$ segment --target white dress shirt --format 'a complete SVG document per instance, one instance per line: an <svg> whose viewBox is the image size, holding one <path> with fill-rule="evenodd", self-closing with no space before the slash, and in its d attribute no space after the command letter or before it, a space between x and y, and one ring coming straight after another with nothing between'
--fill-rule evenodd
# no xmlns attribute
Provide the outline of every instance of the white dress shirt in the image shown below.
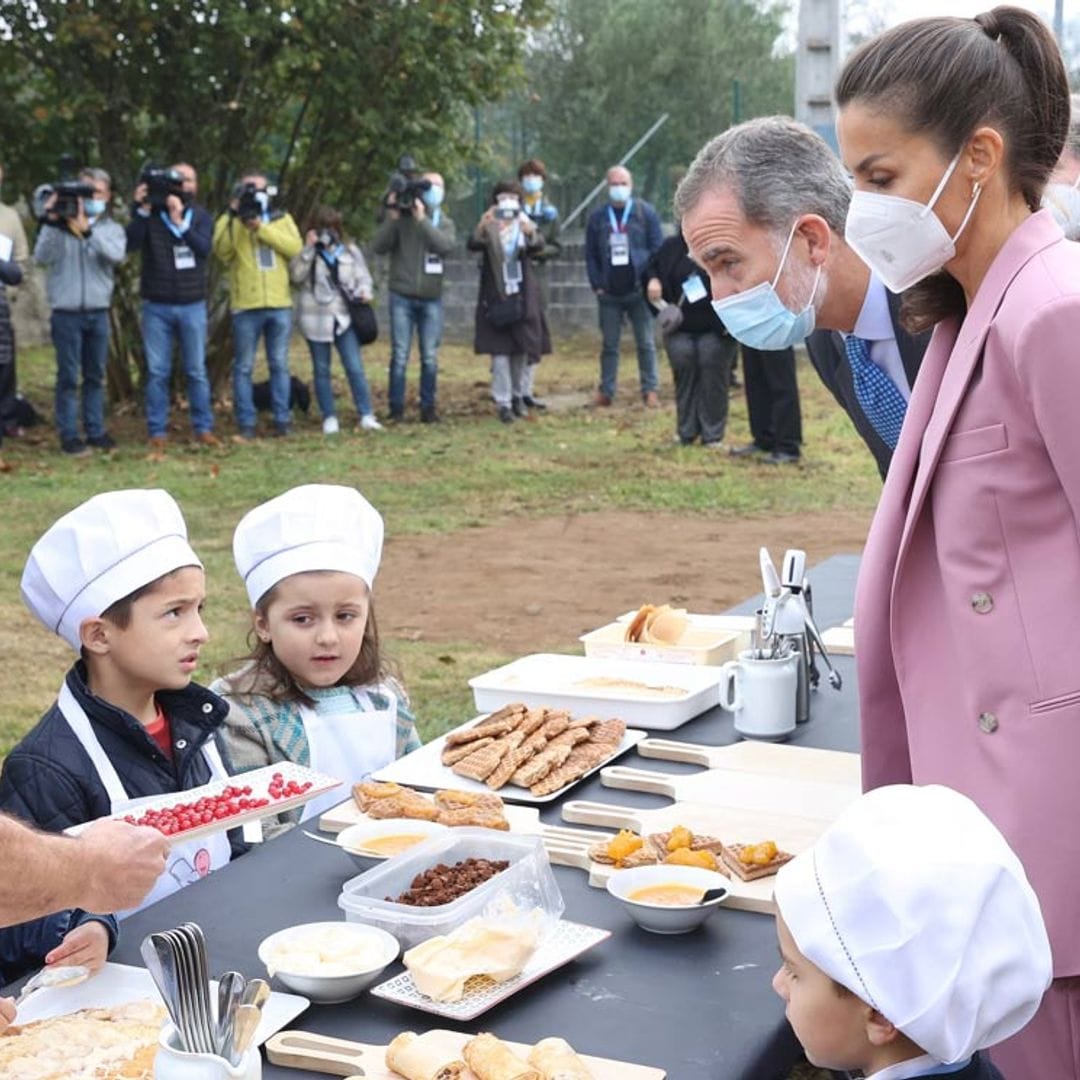
<svg viewBox="0 0 1080 1080"><path fill-rule="evenodd" d="M868 341L871 361L884 370L906 401L910 399L910 387L897 341L888 302L888 295L885 285L871 272L865 299L852 332L854 336Z"/></svg>

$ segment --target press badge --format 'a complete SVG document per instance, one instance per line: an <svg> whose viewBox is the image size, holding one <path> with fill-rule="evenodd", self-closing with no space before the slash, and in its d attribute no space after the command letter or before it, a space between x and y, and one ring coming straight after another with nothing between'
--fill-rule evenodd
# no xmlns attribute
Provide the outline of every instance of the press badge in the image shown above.
<svg viewBox="0 0 1080 1080"><path fill-rule="evenodd" d="M612 232L610 236L610 249L611 267L630 266L630 250L628 233Z"/></svg>
<svg viewBox="0 0 1080 1080"><path fill-rule="evenodd" d="M432 252L426 252L425 257L424 270L425 274L442 275L444 272L443 261L441 256Z"/></svg>
<svg viewBox="0 0 1080 1080"><path fill-rule="evenodd" d="M695 273L686 278L682 287L683 293L687 302L691 304L695 303L706 298L708 293L700 275Z"/></svg>
<svg viewBox="0 0 1080 1080"><path fill-rule="evenodd" d="M174 261L174 266L177 271L194 269L196 265L195 253L187 245L177 245L173 247Z"/></svg>
<svg viewBox="0 0 1080 1080"><path fill-rule="evenodd" d="M522 261L519 257L504 262L503 272L505 291L507 295L514 295L520 291L523 275Z"/></svg>
<svg viewBox="0 0 1080 1080"><path fill-rule="evenodd" d="M274 269L276 264L274 249L260 243L257 247L257 265L259 270L264 271L270 271Z"/></svg>

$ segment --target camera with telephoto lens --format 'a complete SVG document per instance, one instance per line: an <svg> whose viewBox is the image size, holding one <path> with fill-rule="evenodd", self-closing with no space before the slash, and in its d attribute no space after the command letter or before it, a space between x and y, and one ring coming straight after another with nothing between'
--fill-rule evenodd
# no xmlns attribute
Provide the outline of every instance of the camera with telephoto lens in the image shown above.
<svg viewBox="0 0 1080 1080"><path fill-rule="evenodd" d="M397 169L391 174L389 182L389 192L395 196L394 202L387 201L387 205L404 213L410 213L416 200L422 200L423 196L432 186L431 181L417 175L418 169L415 160L409 155L403 155L399 160Z"/></svg>
<svg viewBox="0 0 1080 1080"><path fill-rule="evenodd" d="M165 211L168 195L174 195L184 201L183 178L179 172L173 169L147 165L140 174L140 183L146 184L147 190L146 201L154 212Z"/></svg>
<svg viewBox="0 0 1080 1080"><path fill-rule="evenodd" d="M521 211L521 207L520 202L516 199L507 199L496 204L494 211L494 216L497 220L506 221L515 221L520 217Z"/></svg>
<svg viewBox="0 0 1080 1080"><path fill-rule="evenodd" d="M271 198L277 192L272 188L261 188L253 182L248 182L238 186L236 190L237 204L236 212L242 221L246 221L259 219L270 212Z"/></svg>
<svg viewBox="0 0 1080 1080"><path fill-rule="evenodd" d="M69 155L62 155L59 165L60 178L54 183L41 184L34 192L34 200L35 210L40 218L45 216L44 204L51 195L57 195L50 212L62 219L75 219L79 213L79 200L90 199L94 197L94 186L77 178L74 159Z"/></svg>

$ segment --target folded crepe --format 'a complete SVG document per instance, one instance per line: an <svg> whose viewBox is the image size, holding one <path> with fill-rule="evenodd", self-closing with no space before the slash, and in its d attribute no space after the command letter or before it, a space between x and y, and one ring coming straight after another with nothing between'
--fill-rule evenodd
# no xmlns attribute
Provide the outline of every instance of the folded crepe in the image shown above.
<svg viewBox="0 0 1080 1080"><path fill-rule="evenodd" d="M541 1080L593 1080L593 1075L571 1046L563 1039L555 1037L548 1037L536 1043L529 1055L528 1062L540 1071Z"/></svg>
<svg viewBox="0 0 1080 1080"><path fill-rule="evenodd" d="M418 1036L413 1032L404 1032L395 1037L387 1048L385 1059L387 1067L408 1080L458 1080L466 1070L467 1066L453 1046L447 1046L447 1032L431 1031Z"/></svg>
<svg viewBox="0 0 1080 1080"><path fill-rule="evenodd" d="M463 1053L469 1068L479 1080L542 1080L541 1074L511 1051L508 1046L491 1033L481 1033L465 1044Z"/></svg>

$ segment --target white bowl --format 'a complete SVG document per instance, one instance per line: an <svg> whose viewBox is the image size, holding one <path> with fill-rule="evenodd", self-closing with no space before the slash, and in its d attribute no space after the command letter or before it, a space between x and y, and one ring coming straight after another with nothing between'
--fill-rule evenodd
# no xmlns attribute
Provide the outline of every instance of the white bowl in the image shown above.
<svg viewBox="0 0 1080 1080"><path fill-rule="evenodd" d="M437 822L418 819L392 818L393 819L369 820L349 826L337 835L337 843L361 869L367 869L370 863L394 857L364 850L364 843L378 838L403 834L420 836L425 840L434 835L444 833L449 827Z"/></svg>
<svg viewBox="0 0 1080 1080"><path fill-rule="evenodd" d="M276 946L289 939L317 930L330 929L362 939L374 940L379 945L379 951L370 964L347 974L323 975L303 974L282 969L275 965L273 973L286 987L318 1003L339 1003L352 999L373 982L398 955L400 948L398 941L393 935L379 928L341 921L302 924L284 929L264 939L258 947L258 957L270 970L269 960Z"/></svg>
<svg viewBox="0 0 1080 1080"><path fill-rule="evenodd" d="M730 882L724 875L702 868L661 864L614 871L608 881L607 892L620 901L637 924L647 931L662 934L679 934L695 930L713 913L726 897ZM629 900L629 894L644 887L669 883L691 886L707 891L718 888L726 889L724 895L707 903L684 906L658 905Z"/></svg>

